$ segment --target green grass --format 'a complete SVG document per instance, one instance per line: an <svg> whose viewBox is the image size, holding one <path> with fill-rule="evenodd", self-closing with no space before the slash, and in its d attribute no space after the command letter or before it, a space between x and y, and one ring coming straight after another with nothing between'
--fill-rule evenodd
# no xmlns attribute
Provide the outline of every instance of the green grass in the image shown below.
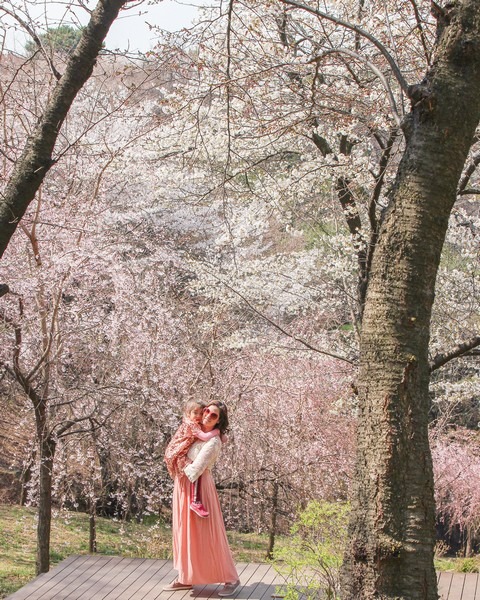
<svg viewBox="0 0 480 600"><path fill-rule="evenodd" d="M435 568L439 571L447 571L462 572L466 573L473 572L477 573L480 572L480 556L476 556L471 558L459 557L447 557L435 558Z"/></svg>
<svg viewBox="0 0 480 600"><path fill-rule="evenodd" d="M0 504L0 598L4 598L24 585L35 576L36 526L36 513L34 509ZM147 524L132 522L125 523L109 519L97 518L97 551L101 554L163 559L171 557L171 529L149 517ZM82 513L62 511L55 513L52 524L51 547L51 556L52 566L73 554L88 554L89 525L88 516ZM229 532L228 535L235 560L246 562L264 562L268 541L267 536Z"/></svg>

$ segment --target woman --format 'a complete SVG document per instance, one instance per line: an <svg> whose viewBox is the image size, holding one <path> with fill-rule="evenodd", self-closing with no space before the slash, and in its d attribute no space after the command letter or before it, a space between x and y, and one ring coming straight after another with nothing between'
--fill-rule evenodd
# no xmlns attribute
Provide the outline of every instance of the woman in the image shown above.
<svg viewBox="0 0 480 600"><path fill-rule="evenodd" d="M164 588L165 592L183 589L190 589L193 585L225 582L223 589L219 592L219 596L230 596L234 594L240 583L228 543L220 505L214 482L210 470L218 458L222 443L220 437L215 437L206 442L198 441L193 444L187 455L192 462L185 467L183 475L177 475L174 481L173 504L173 545L174 567L178 572L178 577L174 582ZM219 401L212 401L203 411L201 425L205 433L217 428L224 434L228 426L228 415L226 405ZM202 474L202 500L211 515L207 518L200 518L189 508L191 501L190 495L191 483L196 481Z"/></svg>

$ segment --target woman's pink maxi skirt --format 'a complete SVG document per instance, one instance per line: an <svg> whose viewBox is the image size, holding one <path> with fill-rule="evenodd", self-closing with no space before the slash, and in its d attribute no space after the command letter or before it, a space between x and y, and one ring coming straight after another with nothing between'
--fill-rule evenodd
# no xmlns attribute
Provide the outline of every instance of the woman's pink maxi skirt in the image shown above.
<svg viewBox="0 0 480 600"><path fill-rule="evenodd" d="M174 567L178 572L178 581L187 584L203 584L233 582L237 580L238 576L227 540L223 518L217 493L211 473L208 469L203 474L201 480L201 493L202 503L209 512L209 517L205 518L200 517L190 510L190 482L186 476L176 477L174 482L173 503L173 547Z"/></svg>

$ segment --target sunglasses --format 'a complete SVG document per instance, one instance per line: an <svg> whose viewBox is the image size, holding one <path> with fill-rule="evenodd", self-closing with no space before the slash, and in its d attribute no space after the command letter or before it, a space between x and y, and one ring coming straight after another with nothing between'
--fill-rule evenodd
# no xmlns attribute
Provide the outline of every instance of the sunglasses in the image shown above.
<svg viewBox="0 0 480 600"><path fill-rule="evenodd" d="M211 409L206 408L205 410L204 408L204 413L202 413L206 416L211 416L211 418L213 418L218 419L220 415L219 414L219 413L209 410Z"/></svg>

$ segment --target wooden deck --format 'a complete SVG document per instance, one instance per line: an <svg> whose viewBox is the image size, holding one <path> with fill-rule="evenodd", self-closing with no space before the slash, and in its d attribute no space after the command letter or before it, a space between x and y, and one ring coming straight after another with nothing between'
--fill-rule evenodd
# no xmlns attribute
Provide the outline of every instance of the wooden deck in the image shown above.
<svg viewBox="0 0 480 600"><path fill-rule="evenodd" d="M148 559L136 559L95 555L70 556L48 573L41 575L13 594L8 596L7 600L147 600L181 600L218 598L219 585L195 586L192 590L172 592L163 592L162 587L176 578L171 561ZM233 597L239 600L271 600L276 594L284 581L269 564L239 563L237 565L242 585ZM440 573L439 578L439 588L442 600L480 600L480 580L478 574L448 573Z"/></svg>
<svg viewBox="0 0 480 600"><path fill-rule="evenodd" d="M438 584L440 596L442 600L480 600L480 577L478 573L460 573L440 572L439 577Z"/></svg>

